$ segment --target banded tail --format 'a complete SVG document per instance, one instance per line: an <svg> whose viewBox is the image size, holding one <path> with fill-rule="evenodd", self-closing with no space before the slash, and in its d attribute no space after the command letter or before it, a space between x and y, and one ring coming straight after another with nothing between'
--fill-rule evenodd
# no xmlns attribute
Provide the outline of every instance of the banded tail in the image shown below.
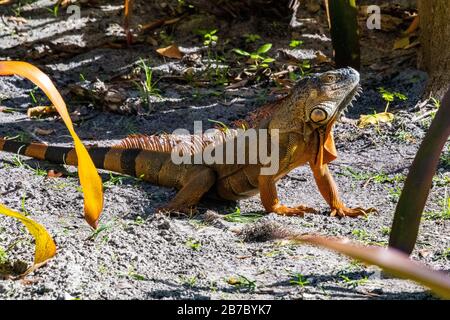
<svg viewBox="0 0 450 320"><path fill-rule="evenodd" d="M38 143L26 143L0 138L0 151L18 154L37 159L51 162L57 164L63 164L77 166L78 162L77 156L74 148L54 146ZM88 151L93 161L96 168L100 169L104 169L116 172L135 176L135 161L137 156L141 150L133 149L123 149L112 147L89 147Z"/></svg>

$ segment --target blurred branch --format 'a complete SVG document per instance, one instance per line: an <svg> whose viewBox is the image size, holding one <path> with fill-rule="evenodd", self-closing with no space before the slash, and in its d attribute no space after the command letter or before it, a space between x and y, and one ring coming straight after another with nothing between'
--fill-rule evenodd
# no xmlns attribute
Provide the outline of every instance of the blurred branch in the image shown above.
<svg viewBox="0 0 450 320"><path fill-rule="evenodd" d="M389 244L389 245L410 255L413 250L416 242L422 214L432 184L432 180L437 168L442 150L450 134L450 90L448 90L442 102L441 106L437 112L410 168L403 190L396 208Z"/></svg>

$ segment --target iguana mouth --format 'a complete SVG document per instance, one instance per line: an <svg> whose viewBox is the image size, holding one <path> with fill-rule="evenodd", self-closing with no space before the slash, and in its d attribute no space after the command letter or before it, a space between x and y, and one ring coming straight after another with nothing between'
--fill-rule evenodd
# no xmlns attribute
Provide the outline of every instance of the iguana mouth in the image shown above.
<svg viewBox="0 0 450 320"><path fill-rule="evenodd" d="M353 107L353 102L356 101L362 92L362 87L358 84L343 100L340 104L333 118L334 121L336 117L340 118L345 115L345 114L348 110L349 107Z"/></svg>

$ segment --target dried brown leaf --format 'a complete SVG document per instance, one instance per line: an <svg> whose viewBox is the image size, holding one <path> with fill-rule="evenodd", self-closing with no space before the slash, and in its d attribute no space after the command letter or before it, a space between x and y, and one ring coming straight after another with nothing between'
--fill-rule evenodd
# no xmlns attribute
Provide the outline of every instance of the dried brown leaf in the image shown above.
<svg viewBox="0 0 450 320"><path fill-rule="evenodd" d="M176 44L173 44L169 46L164 48L160 48L156 50L159 54L165 57L171 58L180 59L184 56L183 55Z"/></svg>

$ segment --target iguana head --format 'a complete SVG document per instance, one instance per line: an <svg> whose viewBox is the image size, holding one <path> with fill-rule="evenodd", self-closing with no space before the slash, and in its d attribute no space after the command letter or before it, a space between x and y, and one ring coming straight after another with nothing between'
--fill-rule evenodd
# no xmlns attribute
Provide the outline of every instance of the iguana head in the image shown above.
<svg viewBox="0 0 450 320"><path fill-rule="evenodd" d="M316 164L319 165L332 161L337 157L337 153L334 144L332 132L332 126L337 121L360 90L359 83L360 78L358 72L352 68L348 67L319 74L313 74L300 80L293 88L290 95L286 97L282 105L273 115L270 127L279 129L281 131L295 131L302 130L303 137L305 142L310 141L312 136L318 134L319 136L319 150L317 151Z"/></svg>
<svg viewBox="0 0 450 320"><path fill-rule="evenodd" d="M309 93L307 96L303 107L305 112L304 115L304 122L310 124L314 127L322 127L334 122L340 117L358 93L359 89L359 73L351 67L314 75L304 80L306 83L301 83L297 84L298 87L307 86ZM300 92L301 88L297 88L292 92Z"/></svg>

